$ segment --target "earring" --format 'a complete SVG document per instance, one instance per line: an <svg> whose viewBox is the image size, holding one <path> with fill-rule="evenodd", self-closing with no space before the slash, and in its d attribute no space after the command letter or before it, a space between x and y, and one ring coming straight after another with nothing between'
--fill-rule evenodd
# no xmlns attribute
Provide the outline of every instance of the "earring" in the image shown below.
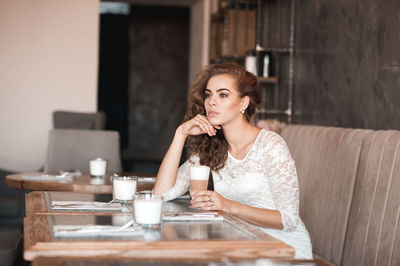
<svg viewBox="0 0 400 266"><path fill-rule="evenodd" d="M243 114L245 113L245 110L243 110L239 111Z"/></svg>

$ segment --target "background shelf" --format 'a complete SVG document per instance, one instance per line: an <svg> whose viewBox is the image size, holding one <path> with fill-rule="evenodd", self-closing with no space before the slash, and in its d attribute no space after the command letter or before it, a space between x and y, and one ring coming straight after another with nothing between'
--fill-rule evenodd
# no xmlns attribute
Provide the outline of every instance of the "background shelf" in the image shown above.
<svg viewBox="0 0 400 266"><path fill-rule="evenodd" d="M275 84L277 83L277 78L275 77L257 77L257 78L260 83Z"/></svg>
<svg viewBox="0 0 400 266"><path fill-rule="evenodd" d="M294 30L295 0L282 0L278 1L268 0L249 0L245 1L237 0L225 1L221 0L218 5L222 8L211 16L210 59L210 63L235 62L245 67L247 61L252 72L257 74L261 90L261 110L257 111L256 119L281 119L287 123L291 123L293 110L292 110L294 62L293 58L294 52ZM262 71L268 66L268 72ZM256 62L254 67L252 62Z"/></svg>

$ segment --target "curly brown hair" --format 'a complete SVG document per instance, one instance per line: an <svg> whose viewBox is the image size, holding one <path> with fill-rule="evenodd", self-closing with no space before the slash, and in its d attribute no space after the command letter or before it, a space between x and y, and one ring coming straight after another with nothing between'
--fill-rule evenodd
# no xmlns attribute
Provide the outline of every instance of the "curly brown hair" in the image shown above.
<svg viewBox="0 0 400 266"><path fill-rule="evenodd" d="M248 121L255 112L260 103L259 85L257 81L257 77L252 74L236 63L222 63L209 65L202 69L199 73L196 80L193 84L190 92L189 105L183 121L187 121L199 114L206 115L206 112L204 107L205 93L205 89L210 78L217 75L223 74L227 74L233 77L236 81L237 85L237 89L241 97L248 96L250 99L249 104L245 112L245 116ZM197 135L196 136L192 135L187 138L186 145L189 151L189 155L199 155L200 159L200 164L209 166L212 169L217 171L224 166L228 155L228 143L225 138L222 130L218 130L216 136L211 137L207 134Z"/></svg>

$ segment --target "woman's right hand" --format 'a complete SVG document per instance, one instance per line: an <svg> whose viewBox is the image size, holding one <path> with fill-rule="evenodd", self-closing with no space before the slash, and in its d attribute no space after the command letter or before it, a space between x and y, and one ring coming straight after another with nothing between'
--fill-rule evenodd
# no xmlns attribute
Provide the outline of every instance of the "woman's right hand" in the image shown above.
<svg viewBox="0 0 400 266"><path fill-rule="evenodd" d="M205 116L198 114L193 118L187 121L180 125L178 129L180 129L182 133L186 136L191 135L196 135L207 134L210 136L214 136L216 135L216 131L217 129L221 129L221 127L217 125L215 126L212 125Z"/></svg>

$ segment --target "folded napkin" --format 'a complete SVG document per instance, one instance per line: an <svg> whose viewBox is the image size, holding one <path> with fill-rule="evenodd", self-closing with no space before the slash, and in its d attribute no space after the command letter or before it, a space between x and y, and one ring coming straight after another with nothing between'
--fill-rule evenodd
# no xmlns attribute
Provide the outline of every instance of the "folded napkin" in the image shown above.
<svg viewBox="0 0 400 266"><path fill-rule="evenodd" d="M162 220L165 221L220 221L224 219L223 216L220 215L216 212L164 212L163 215Z"/></svg>
<svg viewBox="0 0 400 266"><path fill-rule="evenodd" d="M51 206L53 210L86 210L107 211L121 211L122 209L121 204L119 203L115 203L84 201L51 201Z"/></svg>
<svg viewBox="0 0 400 266"><path fill-rule="evenodd" d="M20 177L24 180L43 181L62 182L72 182L74 178L72 175L64 175L66 174L60 175L54 175L45 174L41 175L24 175Z"/></svg>
<svg viewBox="0 0 400 266"><path fill-rule="evenodd" d="M54 236L57 237L117 237L121 237L141 235L144 234L144 229L140 227L136 226L135 227L131 226L126 228L120 226L102 225L54 225L53 228Z"/></svg>

